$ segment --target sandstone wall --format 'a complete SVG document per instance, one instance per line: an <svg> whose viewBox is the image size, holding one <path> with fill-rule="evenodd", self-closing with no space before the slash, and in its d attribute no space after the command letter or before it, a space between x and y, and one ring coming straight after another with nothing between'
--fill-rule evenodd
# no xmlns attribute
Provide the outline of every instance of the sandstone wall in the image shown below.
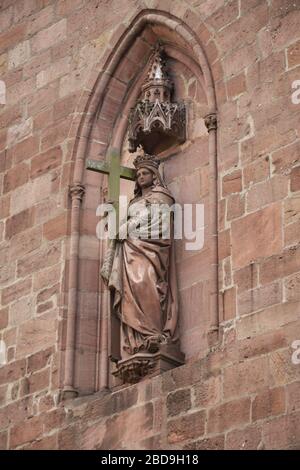
<svg viewBox="0 0 300 470"><path fill-rule="evenodd" d="M6 104L0 104L0 269L1 295L0 319L1 337L7 347L7 363L0 368L0 448L285 448L300 448L300 364L292 363L293 341L300 340L300 183L299 104L292 104L292 83L300 78L300 6L298 0L192 0L188 1L150 0L48 0L2 0L0 11L0 79L6 83ZM122 390L61 402L68 293L72 286L68 284L70 219L70 200L68 188L73 180L74 156L81 117L86 111L93 87L105 61L134 17L144 9L159 10L176 16L197 35L208 59L213 76L218 109L220 343L203 358L204 350L188 364L153 380ZM83 348L89 341L96 344L94 319L86 330L78 329L77 364L85 357L76 374L86 373L90 382L93 372L90 353ZM97 264L92 258L83 261L80 280L83 292L94 293L87 300L92 311L97 300ZM81 235L91 234L96 220L87 213L81 224ZM192 287L198 280L193 278L184 302L191 309L198 300ZM138 56L129 58L120 75L134 73ZM97 155L104 150L100 134L89 153ZM84 207L88 208L98 180L94 179ZM195 307L194 317L201 314Z"/></svg>

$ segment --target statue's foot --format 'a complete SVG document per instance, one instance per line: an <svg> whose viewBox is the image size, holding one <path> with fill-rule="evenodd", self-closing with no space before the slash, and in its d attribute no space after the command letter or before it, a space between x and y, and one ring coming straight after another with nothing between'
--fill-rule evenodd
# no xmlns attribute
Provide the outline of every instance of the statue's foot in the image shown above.
<svg viewBox="0 0 300 470"><path fill-rule="evenodd" d="M156 335L148 338L145 345L146 350L147 350L152 354L153 354L159 351L160 347L160 345L166 342L166 337L163 335Z"/></svg>
<svg viewBox="0 0 300 470"><path fill-rule="evenodd" d="M152 338L148 340L147 343L146 349L152 354L158 352L159 348L159 344L160 344L156 338Z"/></svg>

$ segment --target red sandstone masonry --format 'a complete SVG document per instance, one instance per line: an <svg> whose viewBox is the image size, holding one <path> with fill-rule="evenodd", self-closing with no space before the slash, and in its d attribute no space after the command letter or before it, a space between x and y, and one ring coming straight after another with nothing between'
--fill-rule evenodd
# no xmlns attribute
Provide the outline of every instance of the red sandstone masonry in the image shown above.
<svg viewBox="0 0 300 470"><path fill-rule="evenodd" d="M198 35L208 58L215 82L219 125L218 131L220 186L219 256L224 272L224 317L231 329L224 333L224 343L202 361L197 360L144 384L134 385L113 394L109 392L68 402L68 416L62 403L58 404L58 339L57 316L66 312L57 310L55 296L68 287L61 275L67 254L59 239L68 235L67 190L73 175L72 150L81 114L85 112L91 90L104 62L126 28L125 24L142 9L142 2L113 2L109 10L79 0L50 2L18 1L14 5L4 0L0 14L0 72L7 85L7 105L0 109L0 191L0 214L5 240L0 242L0 279L2 284L0 319L1 336L7 344L9 363L0 368L0 447L33 449L78 448L244 449L299 448L299 367L291 363L291 343L299 330L299 258L298 247L300 226L299 169L299 111L290 102L291 82L299 77L299 13L293 2L286 0L261 1L253 0L205 2L160 0L147 1L148 8L161 9L176 15ZM115 116L123 111L122 103L128 90L124 79L133 79L157 36L148 29L137 39L136 48L128 50L127 59L118 70L121 81L113 79L107 91L108 99L99 120L99 132L94 132L93 157L104 155ZM201 318L201 330L195 337L195 355L199 354L208 307L205 295L210 252L206 248L202 253L186 258L180 266L180 280L186 288L186 301L190 306L187 317L196 324ZM203 136L171 159L175 166L166 170L169 180L202 165L208 154L207 137ZM95 298L98 290L99 260L82 260L82 270L79 275L81 286ZM32 134L7 149L8 130L26 118L33 118ZM81 234L92 234L94 218L86 211L81 220ZM86 206L91 213L100 192L87 185ZM205 106L202 102L188 124L203 116ZM190 108L194 98L193 84L188 91ZM203 311L195 306L195 297L203 302ZM167 40L177 41L175 33L170 32ZM86 243L90 255L94 256L91 244ZM157 26L156 31L163 35L163 26ZM90 301L88 312L92 313L94 302ZM249 115L254 125L247 129Z"/></svg>

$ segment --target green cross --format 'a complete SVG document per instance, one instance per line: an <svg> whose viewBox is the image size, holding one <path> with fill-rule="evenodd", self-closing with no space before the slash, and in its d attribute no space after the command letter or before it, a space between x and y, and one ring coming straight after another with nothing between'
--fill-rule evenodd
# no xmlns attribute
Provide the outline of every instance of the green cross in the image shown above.
<svg viewBox="0 0 300 470"><path fill-rule="evenodd" d="M120 178L133 181L135 180L135 170L124 166L120 166L120 153L117 151L112 149L109 154L108 162L104 161L90 160L90 159L86 161L86 169L108 175L108 199L113 205L116 212L116 219L117 225L119 220L119 207L120 185ZM119 319L114 315L110 315L110 356L113 361L116 361L120 359L120 326ZM114 244L114 239L109 242Z"/></svg>
<svg viewBox="0 0 300 470"><path fill-rule="evenodd" d="M135 180L135 170L131 168L120 165L120 156L119 151L111 150L108 162L104 161L91 160L87 160L86 164L86 168L89 170L108 175L108 199L113 205L115 209L116 213L116 218L117 224L119 219L119 207L120 185L120 178L133 181Z"/></svg>

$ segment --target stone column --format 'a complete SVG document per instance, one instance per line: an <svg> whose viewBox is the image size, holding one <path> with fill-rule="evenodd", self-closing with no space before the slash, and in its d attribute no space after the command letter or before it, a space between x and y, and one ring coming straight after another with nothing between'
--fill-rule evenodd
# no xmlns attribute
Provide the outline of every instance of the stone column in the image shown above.
<svg viewBox="0 0 300 470"><path fill-rule="evenodd" d="M211 205L210 212L212 216L212 223L213 253L212 274L215 281L214 290L211 294L210 303L211 311L211 325L208 334L208 342L211 347L218 341L219 335L219 279L218 266L219 262L218 257L218 178L217 155L217 117L216 113L209 113L205 118L205 124L209 133L209 160L210 164L209 187Z"/></svg>
<svg viewBox="0 0 300 470"><path fill-rule="evenodd" d="M66 340L65 363L64 378L63 399L70 398L77 396L77 392L74 387L75 346L76 336L76 324L77 302L78 274L78 264L79 242L80 207L85 191L85 187L79 183L74 183L69 189L72 202L71 211L71 225L70 248L69 286L68 297L67 330Z"/></svg>

